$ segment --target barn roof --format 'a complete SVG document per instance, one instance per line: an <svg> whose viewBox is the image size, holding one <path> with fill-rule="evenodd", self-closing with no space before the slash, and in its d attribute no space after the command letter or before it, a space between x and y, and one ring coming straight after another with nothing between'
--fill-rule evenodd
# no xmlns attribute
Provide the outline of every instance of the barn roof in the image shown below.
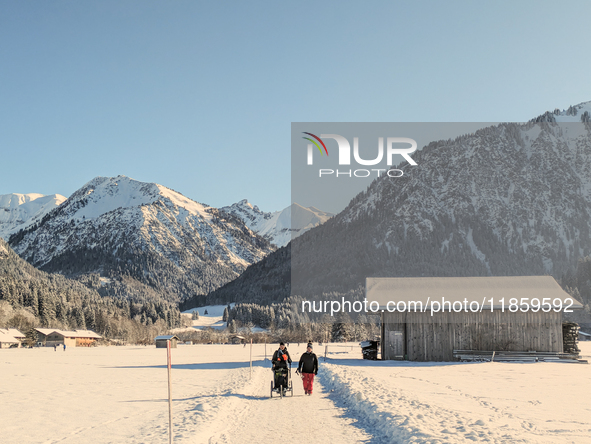
<svg viewBox="0 0 591 444"><path fill-rule="evenodd" d="M4 332L0 332L0 343L19 343L20 341L16 338L13 336L9 334Z"/></svg>
<svg viewBox="0 0 591 444"><path fill-rule="evenodd" d="M35 328L36 331L43 334L43 335L47 335L46 336L54 332L58 331L60 330L45 328Z"/></svg>
<svg viewBox="0 0 591 444"><path fill-rule="evenodd" d="M0 333L5 333L10 335L18 339L27 337L18 330L14 328L2 328L1 330L0 328Z"/></svg>
<svg viewBox="0 0 591 444"><path fill-rule="evenodd" d="M155 340L170 340L174 338L178 340L180 339L175 335L160 335L155 338Z"/></svg>
<svg viewBox="0 0 591 444"><path fill-rule="evenodd" d="M56 329L35 328L35 330L47 336L53 333L56 333L62 336L70 338L85 338L100 339L103 337L90 330L81 330L67 331Z"/></svg>
<svg viewBox="0 0 591 444"><path fill-rule="evenodd" d="M103 337L90 330L75 330L73 331L60 331L64 336L78 338L89 338L100 339Z"/></svg>
<svg viewBox="0 0 591 444"><path fill-rule="evenodd" d="M492 300L492 308L501 309L501 300L503 297L506 311L511 297L520 300L527 297L529 304L534 297L541 301L548 297L553 303L556 298L561 299L563 308L569 303L568 298L574 300L570 309L582 309L583 305L563 290L552 276L496 276L494 277L446 277L366 278L366 297L368 302L377 301L383 310L389 301L421 302L428 307L434 301L441 302L442 298L452 303L458 301L464 303L465 299L469 303L474 301L490 309Z"/></svg>

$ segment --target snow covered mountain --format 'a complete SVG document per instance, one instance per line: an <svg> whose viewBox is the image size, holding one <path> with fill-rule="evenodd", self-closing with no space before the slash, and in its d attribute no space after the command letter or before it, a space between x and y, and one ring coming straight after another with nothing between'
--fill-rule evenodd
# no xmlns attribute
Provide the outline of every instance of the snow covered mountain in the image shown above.
<svg viewBox="0 0 591 444"><path fill-rule="evenodd" d="M45 195L33 193L27 194L14 194L0 195L0 238L7 240L13 234L39 221L49 212L64 202L66 198L58 194L49 195Z"/></svg>
<svg viewBox="0 0 591 444"><path fill-rule="evenodd" d="M222 303L239 289L245 301L263 303L267 300L277 300L292 294L313 297L332 292L341 294L362 289L366 277L526 275L550 274L560 279L564 273L573 272L579 259L591 254L591 125L580 120L561 123L537 118L526 124L509 123L488 127L456 139L433 142L415 154L418 167L405 167L405 176L392 180L386 177L375 180L367 190L354 197L346 209L320 226L307 232L292 242L288 251L279 250L248 269L235 281L214 292L198 303ZM591 104L587 103L575 106L579 113ZM567 118L567 111L549 115Z"/></svg>
<svg viewBox="0 0 591 444"><path fill-rule="evenodd" d="M541 122L555 122L559 123L570 122L572 123L577 122L587 123L591 122L591 101L585 102L572 106L565 110L561 110L557 108L552 112L548 111L532 121Z"/></svg>
<svg viewBox="0 0 591 444"><path fill-rule="evenodd" d="M335 214L321 211L314 207L304 207L295 203L281 211L273 212L264 212L244 199L230 206L220 208L220 210L227 212L239 218L253 231L262 236L274 244L281 247L286 245L294 238L302 234L312 228L325 222ZM292 228L292 221L294 225Z"/></svg>
<svg viewBox="0 0 591 444"><path fill-rule="evenodd" d="M114 291L117 283L126 282L128 291L132 286L140 294L144 285L161 292L169 300L177 301L192 295L206 293L235 278L249 265L260 260L275 248L265 240L254 233L240 221L216 209L203 205L161 185L140 182L124 176L111 177L97 177L86 184L40 221L10 238L10 244L18 254L32 264L46 271L60 272L68 276L89 275L96 284L97 275L101 286Z"/></svg>

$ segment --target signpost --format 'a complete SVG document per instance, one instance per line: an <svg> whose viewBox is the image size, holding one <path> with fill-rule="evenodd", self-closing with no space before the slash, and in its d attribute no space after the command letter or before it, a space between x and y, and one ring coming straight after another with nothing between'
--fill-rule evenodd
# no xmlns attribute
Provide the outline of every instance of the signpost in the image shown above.
<svg viewBox="0 0 591 444"><path fill-rule="evenodd" d="M168 379L168 393L169 415L169 444L172 444L173 440L172 435L172 430L173 426L172 423L172 408L171 385L171 341L169 338L167 341L167 357Z"/></svg>
<svg viewBox="0 0 591 444"><path fill-rule="evenodd" d="M252 343L252 339L251 337L250 344L250 379L252 379Z"/></svg>

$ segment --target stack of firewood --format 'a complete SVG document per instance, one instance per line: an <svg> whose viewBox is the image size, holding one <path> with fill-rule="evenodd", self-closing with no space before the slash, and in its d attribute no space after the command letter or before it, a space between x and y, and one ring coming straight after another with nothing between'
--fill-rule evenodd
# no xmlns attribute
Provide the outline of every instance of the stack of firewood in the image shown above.
<svg viewBox="0 0 591 444"><path fill-rule="evenodd" d="M563 336L563 345L564 353L579 354L580 350L577 345L578 343L578 333L580 328L578 324L573 322L565 322L562 324Z"/></svg>

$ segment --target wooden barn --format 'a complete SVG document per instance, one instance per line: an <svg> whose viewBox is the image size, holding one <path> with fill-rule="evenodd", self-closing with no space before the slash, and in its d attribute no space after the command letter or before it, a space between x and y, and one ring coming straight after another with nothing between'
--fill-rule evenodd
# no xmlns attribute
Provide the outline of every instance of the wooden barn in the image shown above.
<svg viewBox="0 0 591 444"><path fill-rule="evenodd" d="M369 304L379 304L381 315L381 359L392 360L433 361L454 361L453 350L563 352L562 311L567 306L572 310L582 309L583 305L565 292L551 276L511 276L507 277L438 277L416 278L366 278L366 297ZM512 298L520 302L509 308ZM391 311L395 305L399 308L395 311ZM540 307L536 312L535 305Z"/></svg>
<svg viewBox="0 0 591 444"><path fill-rule="evenodd" d="M160 335L162 336L157 336L155 339L156 348L165 348L167 347L167 343L170 339L171 344L171 348L177 348L177 343L180 339L175 335Z"/></svg>
<svg viewBox="0 0 591 444"><path fill-rule="evenodd" d="M95 344L97 340L103 338L95 332L88 330L80 330L68 331L52 329L36 328L38 339L38 344L50 347L57 345L62 345L64 344L69 347L91 346Z"/></svg>

